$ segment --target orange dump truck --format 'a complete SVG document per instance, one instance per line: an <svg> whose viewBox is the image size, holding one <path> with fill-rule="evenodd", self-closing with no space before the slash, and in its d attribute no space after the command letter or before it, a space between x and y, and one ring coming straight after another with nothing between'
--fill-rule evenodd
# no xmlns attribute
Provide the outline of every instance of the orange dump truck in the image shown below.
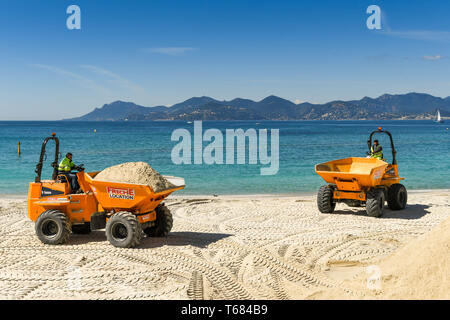
<svg viewBox="0 0 450 320"><path fill-rule="evenodd" d="M376 131L372 132L368 141L369 150L371 150L373 136L377 133L386 133L390 138L393 159L391 165L383 159L353 157L331 161L315 165L315 172L322 177L328 184L321 187L317 196L317 203L319 211L323 213L333 213L337 202L343 202L350 206L358 207L365 206L368 216L379 217L383 214L386 199L390 210L401 210L406 207L407 199L407 193L406 188L399 182L405 179L399 177L397 161L396 160L396 152L391 133L380 128Z"/></svg>
<svg viewBox="0 0 450 320"><path fill-rule="evenodd" d="M171 213L163 202L172 192L183 189L185 185L183 178L165 176L175 187L155 193L149 185L143 185L100 181L92 180L98 172L85 173L83 167L77 174L82 193L73 193L65 176L59 175L57 170L59 149L59 140L53 133L52 137L46 138L42 146L40 159L36 167L37 178L29 185L27 209L28 217L35 222L35 230L38 237L45 244L61 244L67 241L71 233L88 233L92 230L105 229L107 238L111 244L117 247L136 247L140 242L143 232L149 236L167 236L171 229L173 222ZM52 164L53 169L52 180L41 180L42 166L46 145L49 140L54 140L56 144L55 155L55 160Z"/></svg>

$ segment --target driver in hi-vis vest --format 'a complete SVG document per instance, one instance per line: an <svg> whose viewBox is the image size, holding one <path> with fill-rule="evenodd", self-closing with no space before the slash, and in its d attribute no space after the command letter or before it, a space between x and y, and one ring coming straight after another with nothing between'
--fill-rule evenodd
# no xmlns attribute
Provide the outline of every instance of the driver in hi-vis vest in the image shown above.
<svg viewBox="0 0 450 320"><path fill-rule="evenodd" d="M58 174L66 176L71 186L72 192L72 193L76 193L80 188L79 184L78 183L76 175L70 172L72 169L76 169L78 167L73 163L72 158L72 153L67 153L65 158L60 162L58 169Z"/></svg>
<svg viewBox="0 0 450 320"><path fill-rule="evenodd" d="M381 160L383 159L383 149L381 145L379 145L379 141L378 140L374 140L374 143L371 149L370 157L373 158Z"/></svg>

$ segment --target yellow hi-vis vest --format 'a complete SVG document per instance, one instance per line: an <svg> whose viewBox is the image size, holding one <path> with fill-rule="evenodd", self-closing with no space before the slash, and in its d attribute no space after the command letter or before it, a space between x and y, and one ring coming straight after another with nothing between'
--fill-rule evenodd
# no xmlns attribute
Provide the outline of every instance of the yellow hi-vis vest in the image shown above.
<svg viewBox="0 0 450 320"><path fill-rule="evenodd" d="M374 149L372 145L371 150L371 157L377 159L382 160L383 158L383 153L382 151L376 152L374 154Z"/></svg>
<svg viewBox="0 0 450 320"><path fill-rule="evenodd" d="M63 171L67 172L71 171L71 170L75 165L71 160L66 157L60 162L58 169L59 171Z"/></svg>

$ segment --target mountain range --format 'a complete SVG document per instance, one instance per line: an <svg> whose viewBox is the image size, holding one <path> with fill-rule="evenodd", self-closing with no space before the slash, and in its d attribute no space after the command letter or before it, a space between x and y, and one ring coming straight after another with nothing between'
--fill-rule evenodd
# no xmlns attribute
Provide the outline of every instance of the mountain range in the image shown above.
<svg viewBox="0 0 450 320"><path fill-rule="evenodd" d="M377 98L365 97L361 100L341 101L333 101L323 104L302 103L296 104L290 101L273 95L257 102L252 100L239 98L228 101L221 101L208 97L194 97L170 107L165 106L145 107L131 102L117 101L104 105L100 108L96 108L91 112L82 116L63 120L70 121L123 121L182 120L186 121L203 120L360 120L403 119L433 119L438 109L443 117L450 116L450 97L442 98L422 93L395 94L385 94Z"/></svg>

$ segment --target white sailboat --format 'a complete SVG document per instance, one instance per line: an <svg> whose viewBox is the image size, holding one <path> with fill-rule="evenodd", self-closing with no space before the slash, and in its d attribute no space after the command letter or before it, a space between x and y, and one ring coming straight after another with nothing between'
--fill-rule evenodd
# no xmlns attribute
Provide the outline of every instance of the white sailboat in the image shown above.
<svg viewBox="0 0 450 320"><path fill-rule="evenodd" d="M441 117L439 108L437 111L437 115L436 122L438 123L442 123L444 122Z"/></svg>

